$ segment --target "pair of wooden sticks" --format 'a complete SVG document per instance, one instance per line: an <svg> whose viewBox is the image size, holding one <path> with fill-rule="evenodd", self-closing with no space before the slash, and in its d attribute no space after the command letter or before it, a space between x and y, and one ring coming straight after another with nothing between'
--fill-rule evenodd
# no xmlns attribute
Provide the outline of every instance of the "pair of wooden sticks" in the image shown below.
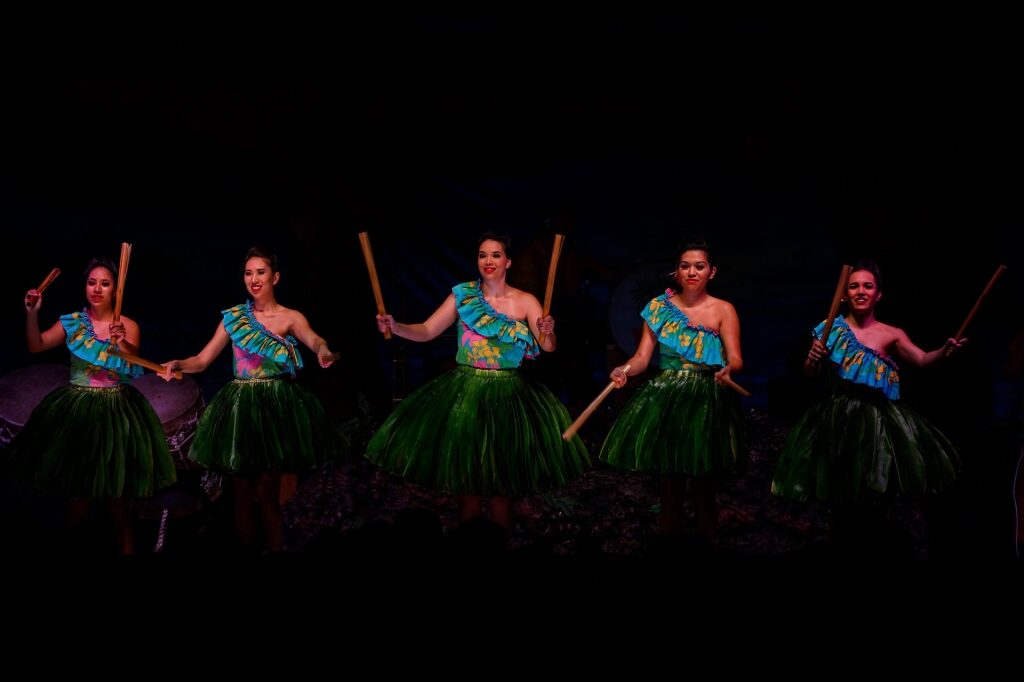
<svg viewBox="0 0 1024 682"><path fill-rule="evenodd" d="M616 387L615 381L610 381L602 391L577 418L562 434L563 439L567 441L573 437L602 402ZM745 397L751 397L751 393L728 377L724 377L721 381L725 385ZM624 372L628 374L630 367L629 363L622 368Z"/></svg>
<svg viewBox="0 0 1024 682"><path fill-rule="evenodd" d="M841 302L847 288L849 277L853 269L849 264L843 264L822 334L821 343L827 347L828 339ZM984 289L955 335L954 339L958 341L962 339L969 325L974 319L982 304L1006 269L1006 265L1000 264ZM953 348L948 348L945 353L947 357L952 354Z"/></svg>
<svg viewBox="0 0 1024 682"><path fill-rule="evenodd" d="M118 283L114 315L114 322L119 320L123 296L123 292L131 250L131 244L126 243L122 243L121 248ZM39 295L44 292L62 272L61 268L54 267L38 287L36 287L36 291Z"/></svg>
<svg viewBox="0 0 1024 682"><path fill-rule="evenodd" d="M123 293L131 251L131 244L126 243L122 243L121 248L118 283L116 290L116 298L113 321L119 321L123 297ZM60 268L55 267L51 271L36 289L36 293L40 294L44 292L62 272Z"/></svg>
<svg viewBox="0 0 1024 682"><path fill-rule="evenodd" d="M367 232L360 232L358 236L369 275L379 316L385 315L385 308L368 234ZM564 235L556 234L549 268L542 313L542 318L549 314L551 305L558 262L564 239ZM386 340L391 338L390 330L384 330ZM538 342L543 343L545 336L542 332L539 336Z"/></svg>

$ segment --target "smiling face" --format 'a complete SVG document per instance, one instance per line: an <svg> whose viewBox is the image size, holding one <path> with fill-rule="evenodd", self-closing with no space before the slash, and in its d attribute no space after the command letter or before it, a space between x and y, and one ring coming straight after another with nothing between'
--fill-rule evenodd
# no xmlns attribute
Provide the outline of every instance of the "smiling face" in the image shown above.
<svg viewBox="0 0 1024 682"><path fill-rule="evenodd" d="M280 273L273 270L266 258L254 257L247 260L244 271L244 282L249 293L254 299L268 296L272 296L274 287L280 279Z"/></svg>
<svg viewBox="0 0 1024 682"><path fill-rule="evenodd" d="M846 289L846 296L852 313L871 311L881 297L881 290L878 288L875 275L867 270L856 270L850 274Z"/></svg>
<svg viewBox="0 0 1024 682"><path fill-rule="evenodd" d="M676 273L676 280L683 291L698 290L706 288L707 282L715 276L717 269L709 263L706 252L702 250L687 250L681 254Z"/></svg>
<svg viewBox="0 0 1024 682"><path fill-rule="evenodd" d="M480 243L478 254L478 268L481 276L484 280L499 279L503 277L512 263L507 257L503 244L495 240L486 240Z"/></svg>
<svg viewBox="0 0 1024 682"><path fill-rule="evenodd" d="M111 307L114 301L116 281L111 271L105 267L98 266L91 269L86 277L85 294L90 306L95 309L103 309Z"/></svg>

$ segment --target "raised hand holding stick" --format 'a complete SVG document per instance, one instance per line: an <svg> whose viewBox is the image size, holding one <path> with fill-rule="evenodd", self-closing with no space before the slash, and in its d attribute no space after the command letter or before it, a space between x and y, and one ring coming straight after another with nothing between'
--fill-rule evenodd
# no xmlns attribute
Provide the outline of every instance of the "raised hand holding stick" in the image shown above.
<svg viewBox="0 0 1024 682"><path fill-rule="evenodd" d="M123 303L123 295L131 253L132 245L128 243L122 242L121 247L116 296L113 318L112 322L119 322Z"/></svg>
<svg viewBox="0 0 1024 682"><path fill-rule="evenodd" d="M546 286L541 318L549 316L552 299L558 262L562 245L564 241L564 235L556 233L549 266L549 271ZM538 343L543 343L545 336L544 332L539 335Z"/></svg>
<svg viewBox="0 0 1024 682"><path fill-rule="evenodd" d="M829 335L833 326L835 317L837 316L839 307L846 290L848 280L852 270L852 265L844 264L839 278L825 323L820 341L821 341L822 347L827 349L827 344Z"/></svg>
<svg viewBox="0 0 1024 682"><path fill-rule="evenodd" d="M33 305L46 288L61 274L61 268L53 268L51 271L37 288L28 292L27 301L27 305Z"/></svg>
<svg viewBox="0 0 1024 682"><path fill-rule="evenodd" d="M378 314L382 316L386 314L381 290L379 282L372 252L367 232L360 232L358 235L371 282L377 308ZM385 339L391 339L391 331L385 328L384 333Z"/></svg>
<svg viewBox="0 0 1024 682"><path fill-rule="evenodd" d="M36 292L41 294L61 273L61 269L54 267L51 271L43 281L36 289Z"/></svg>

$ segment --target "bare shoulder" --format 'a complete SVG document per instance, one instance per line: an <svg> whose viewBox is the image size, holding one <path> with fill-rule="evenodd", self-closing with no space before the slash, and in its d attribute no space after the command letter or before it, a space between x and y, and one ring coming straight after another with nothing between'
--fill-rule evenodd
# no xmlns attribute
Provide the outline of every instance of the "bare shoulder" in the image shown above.
<svg viewBox="0 0 1024 682"><path fill-rule="evenodd" d="M736 317L736 312L734 306L726 300L713 297L708 297L713 310L714 310L723 317Z"/></svg>
<svg viewBox="0 0 1024 682"><path fill-rule="evenodd" d="M872 348L889 354L898 353L899 349L908 347L910 341L907 335L901 328L888 324L877 322L868 332L861 337L864 344Z"/></svg>
<svg viewBox="0 0 1024 682"><path fill-rule="evenodd" d="M879 330L886 338L898 340L907 338L907 335L902 328L884 323L878 323Z"/></svg>
<svg viewBox="0 0 1024 682"><path fill-rule="evenodd" d="M120 317L121 322L127 327L125 328L134 327L138 328L138 324L131 318L122 314Z"/></svg>
<svg viewBox="0 0 1024 682"><path fill-rule="evenodd" d="M535 305L539 306L540 304L539 300L532 293L513 287L509 287L509 293L516 299L527 305Z"/></svg>
<svg viewBox="0 0 1024 682"><path fill-rule="evenodd" d="M290 325L301 324L307 324L307 319L304 314L297 310L289 308L284 308L281 312L285 315Z"/></svg>
<svg viewBox="0 0 1024 682"><path fill-rule="evenodd" d="M522 320L531 319L541 314L541 306L536 297L528 292L512 287L508 287L506 291L507 298L511 300L511 304L505 313L516 319Z"/></svg>

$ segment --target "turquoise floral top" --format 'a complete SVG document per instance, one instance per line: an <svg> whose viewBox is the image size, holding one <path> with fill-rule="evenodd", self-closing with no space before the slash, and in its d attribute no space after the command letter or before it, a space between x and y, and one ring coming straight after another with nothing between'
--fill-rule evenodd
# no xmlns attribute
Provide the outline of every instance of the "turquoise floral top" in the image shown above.
<svg viewBox="0 0 1024 682"><path fill-rule="evenodd" d="M130 382L134 377L141 376L144 372L142 367L130 364L121 358L108 352L111 346L110 340L103 341L97 338L88 312L84 310L59 317L66 336L66 343L71 355L71 384L86 387L112 387Z"/></svg>
<svg viewBox="0 0 1024 682"><path fill-rule="evenodd" d="M844 380L876 389L892 400L896 400L900 397L898 367L892 358L860 343L843 317L839 316L835 319L826 345L829 350L829 358L838 376ZM824 327L824 321L813 330L814 337L820 340Z"/></svg>
<svg viewBox="0 0 1024 682"><path fill-rule="evenodd" d="M696 364L714 368L724 367L726 363L723 346L718 332L699 326L692 325L687 315L669 300L674 292L668 288L665 293L650 301L641 313L643 318L659 343L661 369L680 369L687 364Z"/></svg>
<svg viewBox="0 0 1024 682"><path fill-rule="evenodd" d="M457 363L481 369L507 369L520 367L524 358L532 359L539 355L540 350L527 323L515 320L495 310L484 298L480 281L456 285L452 290L455 297L460 329L456 359Z"/></svg>
<svg viewBox="0 0 1024 682"><path fill-rule="evenodd" d="M297 340L291 336L281 337L274 334L264 327L256 318L251 301L222 311L224 327L233 344L234 376L238 379L273 378L288 376L294 377L304 364L297 350Z"/></svg>

